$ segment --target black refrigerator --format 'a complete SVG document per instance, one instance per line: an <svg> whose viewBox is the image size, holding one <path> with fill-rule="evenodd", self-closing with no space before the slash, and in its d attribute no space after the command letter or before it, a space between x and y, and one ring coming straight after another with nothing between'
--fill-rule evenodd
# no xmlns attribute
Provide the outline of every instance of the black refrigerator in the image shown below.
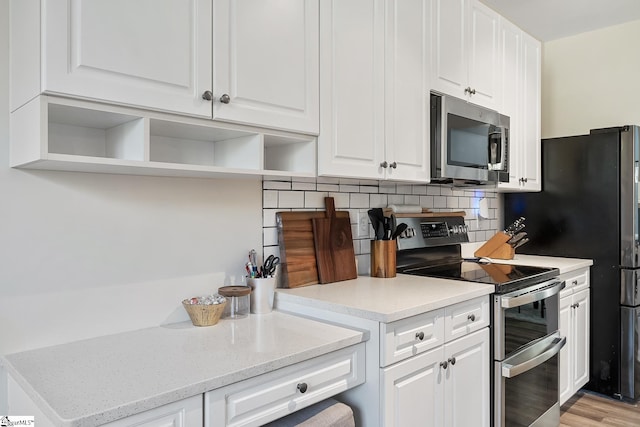
<svg viewBox="0 0 640 427"><path fill-rule="evenodd" d="M593 259L594 263L591 269L590 381L585 388L613 397L637 400L640 395L640 299L638 287L640 273L638 255L639 224L638 195L640 126L624 126L615 128L595 129L585 135L542 140L542 191L537 193L512 193L504 195L504 221L507 225L523 215L530 242L518 248L517 253Z"/></svg>

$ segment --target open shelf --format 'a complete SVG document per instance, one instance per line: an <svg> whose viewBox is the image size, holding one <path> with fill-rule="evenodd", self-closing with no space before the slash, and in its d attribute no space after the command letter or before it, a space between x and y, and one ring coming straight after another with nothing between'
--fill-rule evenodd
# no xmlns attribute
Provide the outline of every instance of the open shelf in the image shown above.
<svg viewBox="0 0 640 427"><path fill-rule="evenodd" d="M93 102L42 95L11 113L11 166L35 169L145 175L200 177L282 175L307 177L316 175L316 137L219 122L213 120L179 116Z"/></svg>
<svg viewBox="0 0 640 427"><path fill-rule="evenodd" d="M144 161L145 129L144 119L136 116L86 109L63 105L48 104L48 153Z"/></svg>

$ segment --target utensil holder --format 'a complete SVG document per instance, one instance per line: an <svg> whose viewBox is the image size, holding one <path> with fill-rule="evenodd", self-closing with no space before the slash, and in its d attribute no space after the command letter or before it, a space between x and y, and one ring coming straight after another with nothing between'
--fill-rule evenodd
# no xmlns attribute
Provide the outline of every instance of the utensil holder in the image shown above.
<svg viewBox="0 0 640 427"><path fill-rule="evenodd" d="M276 277L272 277L270 278L247 278L247 283L252 289L250 296L250 312L253 314L261 314L270 313L273 308L274 296L276 285Z"/></svg>
<svg viewBox="0 0 640 427"><path fill-rule="evenodd" d="M396 249L397 245L396 240L371 240L371 277L392 278L396 276Z"/></svg>

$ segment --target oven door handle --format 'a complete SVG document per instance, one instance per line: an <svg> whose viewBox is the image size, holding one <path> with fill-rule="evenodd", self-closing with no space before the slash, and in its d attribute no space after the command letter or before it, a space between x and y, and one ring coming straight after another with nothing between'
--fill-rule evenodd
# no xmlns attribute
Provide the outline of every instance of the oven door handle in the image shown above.
<svg viewBox="0 0 640 427"><path fill-rule="evenodd" d="M530 370L545 362L557 354L566 343L566 337L561 337L559 331L535 341L518 351L501 363L502 377L512 378Z"/></svg>
<svg viewBox="0 0 640 427"><path fill-rule="evenodd" d="M513 293L502 295L500 299L502 308L511 308L521 306L533 302L543 300L559 293L566 286L564 281L553 280L539 285L538 288L526 293L522 293L522 290L513 292Z"/></svg>

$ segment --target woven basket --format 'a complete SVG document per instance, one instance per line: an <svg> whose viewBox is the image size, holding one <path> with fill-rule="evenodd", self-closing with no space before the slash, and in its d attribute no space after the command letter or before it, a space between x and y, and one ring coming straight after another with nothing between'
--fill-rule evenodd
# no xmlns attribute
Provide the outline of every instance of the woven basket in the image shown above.
<svg viewBox="0 0 640 427"><path fill-rule="evenodd" d="M187 300L183 300L182 303L190 318L194 326L211 326L217 324L222 314L227 303L227 300L219 304L212 304L208 305L202 304L189 304Z"/></svg>

